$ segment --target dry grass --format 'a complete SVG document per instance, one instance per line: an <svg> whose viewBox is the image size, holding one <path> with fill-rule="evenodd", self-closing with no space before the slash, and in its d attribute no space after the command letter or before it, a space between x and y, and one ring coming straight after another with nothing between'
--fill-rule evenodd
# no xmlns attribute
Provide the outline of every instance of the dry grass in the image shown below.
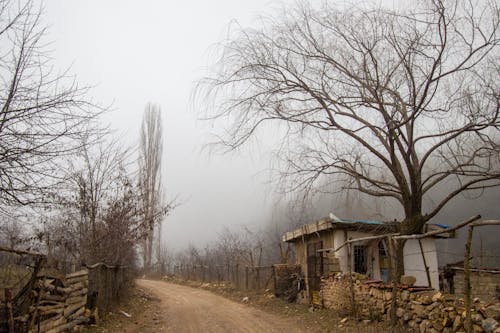
<svg viewBox="0 0 500 333"><path fill-rule="evenodd" d="M106 314L106 317L101 320L98 325L92 325L82 328L80 332L89 333L97 333L120 332L124 333L131 332L145 332L154 331L154 326L160 323L160 317L157 309L159 300L140 288L134 287L123 301L114 308L114 310ZM119 311L124 311L132 317L129 318Z"/></svg>

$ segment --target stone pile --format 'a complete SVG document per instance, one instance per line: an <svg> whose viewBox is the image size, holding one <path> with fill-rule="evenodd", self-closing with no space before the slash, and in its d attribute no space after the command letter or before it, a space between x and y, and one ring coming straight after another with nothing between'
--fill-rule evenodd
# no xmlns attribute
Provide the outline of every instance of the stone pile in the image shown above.
<svg viewBox="0 0 500 333"><path fill-rule="evenodd" d="M426 287L416 287L409 284L400 284L396 293L396 315L400 324L405 327L407 332L430 333L440 333L465 332L465 318L466 314L464 300L453 295L446 295ZM385 284L381 281L369 280L358 274L354 274L352 278L354 290L356 308L360 319L377 320L388 320L393 295L392 286ZM350 290L350 280L347 274L337 274L322 278L320 296L323 306L340 312L351 311L352 298ZM473 325L473 332L500 333L500 303L486 303L474 298L471 314ZM401 281L411 282L412 278L408 277Z"/></svg>

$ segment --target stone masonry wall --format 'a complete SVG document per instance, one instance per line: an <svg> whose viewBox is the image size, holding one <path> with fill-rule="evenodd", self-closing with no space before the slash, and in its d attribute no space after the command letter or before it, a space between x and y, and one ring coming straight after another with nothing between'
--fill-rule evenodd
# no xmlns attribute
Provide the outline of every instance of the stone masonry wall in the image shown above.
<svg viewBox="0 0 500 333"><path fill-rule="evenodd" d="M343 275L333 275L325 278L322 278L320 286L320 303L326 308L335 310L341 313L352 313L351 304L351 297L349 285L350 285L349 280Z"/></svg>
<svg viewBox="0 0 500 333"><path fill-rule="evenodd" d="M474 297L478 297L485 301L494 301L498 302L500 297L500 274L498 273L496 274L484 272L471 272L471 282L472 294ZM453 278L454 280L454 290L456 295L463 297L465 288L464 287L464 271L456 270Z"/></svg>
<svg viewBox="0 0 500 333"><path fill-rule="evenodd" d="M402 285L397 292L397 315L400 325L404 326L406 332L431 333L440 333L465 332L464 324L465 318L465 305L463 299L459 298L454 295L444 295L434 290L422 290L423 288ZM392 298L392 291L390 286L384 284L380 281L368 280L358 274L353 274L355 300L359 316L363 319L374 320L387 320ZM321 282L320 300L325 307L342 313L351 310L351 298L348 275L337 274L323 278ZM484 302L475 298L472 308L473 332L491 332L500 333L500 303Z"/></svg>

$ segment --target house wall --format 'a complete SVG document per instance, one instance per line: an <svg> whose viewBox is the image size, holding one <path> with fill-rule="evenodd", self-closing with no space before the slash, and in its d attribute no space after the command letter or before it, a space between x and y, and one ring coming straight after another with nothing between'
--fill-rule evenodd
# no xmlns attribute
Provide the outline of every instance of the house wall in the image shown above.
<svg viewBox="0 0 500 333"><path fill-rule="evenodd" d="M294 243L295 247L296 263L301 265L304 276L307 276L307 244L316 242L323 241L323 248L335 248L341 245L348 239L353 239L372 236L373 234L354 231L347 231L347 238L344 230L332 230L328 232L323 232L318 235L304 237L304 241L299 240ZM348 247L346 246L336 252L324 253L325 259L325 274L338 271L340 265L340 271L345 272L349 272L348 259ZM357 245L365 245L367 250L366 256L367 264L367 274L370 278L377 279L381 278L380 273L378 247L378 240L357 243ZM352 256L351 260L352 270L354 260Z"/></svg>
<svg viewBox="0 0 500 333"><path fill-rule="evenodd" d="M404 256L404 263L405 275L410 275L416 277L416 285L421 286L429 286L421 250L419 245L419 241L414 239L406 241L403 252ZM431 287L439 290L439 278L437 256L436 246L434 238L426 238L421 239L423 251L425 256L431 278Z"/></svg>
<svg viewBox="0 0 500 333"><path fill-rule="evenodd" d="M379 263L378 244L379 240L373 240L371 241L367 241L356 243L356 245L362 245L366 246L367 254L366 252L367 268L367 275L371 278L376 279L380 279L380 270ZM342 272L349 272L348 259L348 247L346 246L340 250L335 254L339 260ZM337 247L346 241L345 232L344 230L334 230L334 237ZM373 234L354 231L347 231L347 239L353 239L365 237L373 236ZM351 258L351 266L353 270L353 266L354 260L355 259Z"/></svg>
<svg viewBox="0 0 500 333"><path fill-rule="evenodd" d="M300 265L302 273L305 279L306 285L306 291L302 301L309 302L309 281L308 276L310 275L308 271L307 258L307 244L314 243L319 241L323 241L323 248L333 248L335 243L334 240L333 233L326 233L322 232L324 233L315 234L311 236L305 236L302 240L298 240L294 242L295 250L296 264Z"/></svg>
<svg viewBox="0 0 500 333"><path fill-rule="evenodd" d="M347 260L348 254L347 247L344 247L338 251L334 254L339 260L339 262L340 268L342 272L347 272L348 270ZM333 233L334 243L335 241L336 246L339 246L347 240L345 236L344 230L335 230ZM350 236L348 235L347 239Z"/></svg>
<svg viewBox="0 0 500 333"><path fill-rule="evenodd" d="M306 275L307 259L307 244L314 243L319 241L323 241L323 248L332 248L338 243L335 243L334 237L333 233L321 233L318 237L318 235L304 237L304 243L300 240L294 243L295 248L296 264L301 265L304 275Z"/></svg>

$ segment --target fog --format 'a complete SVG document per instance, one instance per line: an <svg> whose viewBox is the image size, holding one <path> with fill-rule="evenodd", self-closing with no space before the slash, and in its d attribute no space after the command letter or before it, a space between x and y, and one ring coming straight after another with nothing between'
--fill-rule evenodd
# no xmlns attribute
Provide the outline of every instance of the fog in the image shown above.
<svg viewBox="0 0 500 333"><path fill-rule="evenodd" d="M265 0L246 2L225 0L172 2L168 1L67 1L61 0L45 2L45 21L49 26L47 40L51 41L52 55L59 69L71 67L70 73L75 73L80 84L94 86L90 94L95 102L110 106L111 111L104 117L116 131L116 135L129 145L137 144L141 119L146 102L152 102L161 106L163 114L164 149L163 180L168 200L177 197L180 204L165 220L164 238L170 248L181 248L191 243L199 245L213 238L223 225L254 224L266 220L271 206L266 178L259 173L268 166L267 156L261 157L258 148L231 155L210 154L204 147L209 140L210 124L197 120L200 116L190 103L190 95L195 81L202 77L209 60L210 49L224 34L231 22L237 21L242 25L250 25L257 15L271 5Z"/></svg>
<svg viewBox="0 0 500 333"><path fill-rule="evenodd" d="M205 68L210 62L210 50L214 43L222 39L231 21L246 26L253 24L257 15L272 9L272 3L266 0L246 1L219 0L215 1L190 0L181 2L159 1L111 1L83 0L75 1L55 0L45 3L45 20L49 26L48 35L56 65L62 69L70 67L80 83L94 86L90 94L96 102L111 106L105 118L124 142L132 146L138 142L139 125L145 105L148 101L160 105L163 111L164 149L163 180L168 200L177 197L180 205L166 218L163 237L169 248L180 249L190 244L201 246L214 238L223 226L263 225L279 219L273 209L280 196L273 193L266 170L271 162L266 145L257 142L237 152L229 154L212 154L205 147L210 138L211 124L197 119L201 116L190 103L193 84L204 75ZM337 197L324 196L311 203L315 213L302 215L294 223L305 223L334 211L339 216L358 218L397 218L394 204L376 204L366 198L358 200L355 207L345 207ZM491 190L486 197L473 200L462 197L455 200L436 218L436 222L452 225L477 213L486 218L499 218L499 190ZM500 245L495 235L482 231L480 239L496 246ZM459 238L454 244L454 250L464 244Z"/></svg>

